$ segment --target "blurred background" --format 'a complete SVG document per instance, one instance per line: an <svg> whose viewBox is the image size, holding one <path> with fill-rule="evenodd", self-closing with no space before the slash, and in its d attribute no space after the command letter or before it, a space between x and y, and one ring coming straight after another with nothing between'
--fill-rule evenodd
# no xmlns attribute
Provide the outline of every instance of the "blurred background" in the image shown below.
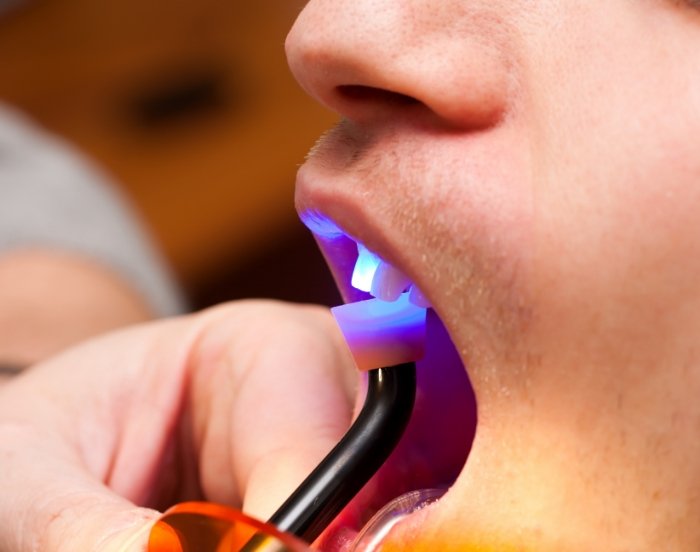
<svg viewBox="0 0 700 552"><path fill-rule="evenodd" d="M293 208L294 175L305 154L317 138L336 118L304 95L291 76L284 57L284 37L305 2L298 0L41 0L0 1L0 100L21 108L45 128L68 139L110 173L142 215L196 308L225 300L246 297L268 297L333 304L339 300L324 263L310 235L299 222Z"/></svg>

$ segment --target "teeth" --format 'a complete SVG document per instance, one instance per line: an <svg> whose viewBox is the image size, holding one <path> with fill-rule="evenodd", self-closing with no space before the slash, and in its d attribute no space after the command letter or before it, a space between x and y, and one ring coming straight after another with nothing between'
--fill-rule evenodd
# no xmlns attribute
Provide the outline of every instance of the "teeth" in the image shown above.
<svg viewBox="0 0 700 552"><path fill-rule="evenodd" d="M374 278L381 261L381 259L362 245L358 243L358 257L354 269L351 281L351 285L357 289L366 292L371 292Z"/></svg>
<svg viewBox="0 0 700 552"><path fill-rule="evenodd" d="M396 301L405 290L411 285L411 281L405 274L388 263L382 261L378 267L373 278L370 293L377 298L386 301Z"/></svg>
<svg viewBox="0 0 700 552"><path fill-rule="evenodd" d="M396 302L404 292L408 290L408 301L419 308L431 308L431 305L419 288L400 270L394 267L369 250L362 244L356 241L358 254L351 280L351 285L358 290L369 293L378 299L389 302ZM343 236L348 237L331 219L321 213L314 210L307 210L301 214L302 221L317 236L332 239Z"/></svg>
<svg viewBox="0 0 700 552"><path fill-rule="evenodd" d="M431 308L432 306L420 289L414 284L410 287L409 296L409 301L416 306L424 308Z"/></svg>
<svg viewBox="0 0 700 552"><path fill-rule="evenodd" d="M400 270L380 258L360 243L357 243L358 257L352 275L351 283L354 288L369 293L376 298L384 301L391 302L397 301L404 291L409 290L408 299L413 305L423 308L431 308L431 305L419 288Z"/></svg>

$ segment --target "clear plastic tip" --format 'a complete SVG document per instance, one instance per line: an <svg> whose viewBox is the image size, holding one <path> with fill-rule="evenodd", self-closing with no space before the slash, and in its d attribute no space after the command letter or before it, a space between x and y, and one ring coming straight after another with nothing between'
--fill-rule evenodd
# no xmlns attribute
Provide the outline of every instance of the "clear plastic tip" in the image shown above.
<svg viewBox="0 0 700 552"><path fill-rule="evenodd" d="M350 548L350 552L374 552L378 550L382 542L394 526L409 515L439 500L445 493L446 489L425 489L410 492L399 497L390 502L375 514L360 532Z"/></svg>

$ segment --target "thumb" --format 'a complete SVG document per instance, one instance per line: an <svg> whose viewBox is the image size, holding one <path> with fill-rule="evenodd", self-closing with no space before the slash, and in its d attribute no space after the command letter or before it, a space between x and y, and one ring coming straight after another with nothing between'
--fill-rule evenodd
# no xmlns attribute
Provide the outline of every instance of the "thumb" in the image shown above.
<svg viewBox="0 0 700 552"><path fill-rule="evenodd" d="M58 521L54 522L50 532L45 533L47 546L39 549L47 551L62 551L127 552L145 552L148 548L149 535L156 520L160 515L158 512L129 505L120 505L108 500L102 504L90 506L78 506L71 512L65 510L57 520L65 516L80 519L80 524L73 520L72 534L68 534ZM80 527L80 531L75 531L75 526Z"/></svg>
<svg viewBox="0 0 700 552"><path fill-rule="evenodd" d="M250 474L247 486L243 508L246 513L260 520L268 520L275 512L312 471L339 440L342 436L342 432L338 432L336 436L328 438L318 438L312 443L307 439L304 444L294 448L279 449L268 454L258 462Z"/></svg>
<svg viewBox="0 0 700 552"><path fill-rule="evenodd" d="M195 380L207 390L196 394L205 398L216 396L218 400L199 401L204 405L202 418L207 420L202 433L201 474L205 496L217 502L242 504L246 514L262 520L268 519L341 438L350 425L358 380L357 371L335 323L327 309L258 303L254 312L241 317L246 322L244 327L228 328L219 323L215 332L224 331L224 335L237 335L237 340L217 340L228 344L217 355L224 370L203 372L207 377L198 381L198 365L203 362L198 354L193 357ZM228 486L223 480L227 472L233 480L240 502L222 492ZM211 334L200 342L200 351L210 349ZM216 420L227 420L226 429L216 431ZM221 455L226 443L230 443L230 455ZM213 353L209 352L202 358L211 358ZM217 434L226 438L213 439Z"/></svg>

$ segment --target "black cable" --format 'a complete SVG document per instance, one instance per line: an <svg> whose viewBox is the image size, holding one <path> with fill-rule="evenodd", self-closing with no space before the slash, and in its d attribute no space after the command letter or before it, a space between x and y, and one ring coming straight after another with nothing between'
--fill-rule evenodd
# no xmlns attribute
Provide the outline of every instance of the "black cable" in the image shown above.
<svg viewBox="0 0 700 552"><path fill-rule="evenodd" d="M381 368L368 372L368 390L364 405L358 417L342 439L268 521L279 529L293 534L309 542L314 541L377 471L395 448L407 425L413 409L416 389L416 370L413 362L386 368Z"/></svg>

